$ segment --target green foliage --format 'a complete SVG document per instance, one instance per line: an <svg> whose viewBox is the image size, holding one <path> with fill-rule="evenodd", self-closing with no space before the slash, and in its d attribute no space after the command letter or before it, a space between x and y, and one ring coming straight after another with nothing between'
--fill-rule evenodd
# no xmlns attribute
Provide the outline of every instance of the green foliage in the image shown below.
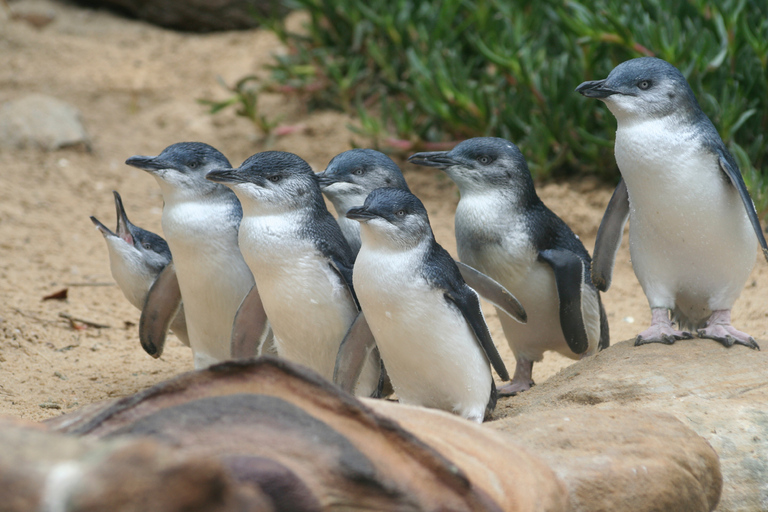
<svg viewBox="0 0 768 512"><path fill-rule="evenodd" d="M233 94L229 98L221 101L206 99L198 99L199 103L209 107L209 113L215 114L232 105L237 105L236 115L245 117L250 120L257 129L267 138L271 137L274 129L278 124L277 120L270 120L264 115L260 113L258 106L258 99L259 95L265 88L260 79L254 75L250 75L240 79L234 86L229 86L218 76L218 80L223 87Z"/></svg>
<svg viewBox="0 0 768 512"><path fill-rule="evenodd" d="M313 105L359 112L363 131L380 139L387 136L409 142L409 148L475 136L492 135L508 138L519 145L538 176L584 172L610 177L617 173L612 150L616 121L601 103L581 97L573 89L584 80L604 78L616 64L637 56L654 55L673 63L686 75L701 104L739 160L745 177L753 188L765 184L768 167L768 148L763 137L768 128L768 2L761 0L639 0L632 2L601 0L588 2L547 0L293 0L310 14L304 33L290 33L280 21L271 26L289 49L272 68L274 80L309 95ZM764 193L760 208L768 206Z"/></svg>

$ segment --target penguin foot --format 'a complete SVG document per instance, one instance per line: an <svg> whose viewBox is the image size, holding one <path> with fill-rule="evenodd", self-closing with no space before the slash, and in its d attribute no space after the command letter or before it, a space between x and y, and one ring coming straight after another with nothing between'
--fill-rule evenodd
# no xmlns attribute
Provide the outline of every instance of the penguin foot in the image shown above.
<svg viewBox="0 0 768 512"><path fill-rule="evenodd" d="M521 392L529 390L535 384L533 380L521 380L517 381L513 380L506 384L498 388L497 392L500 397L510 396L514 396Z"/></svg>
<svg viewBox="0 0 768 512"><path fill-rule="evenodd" d="M682 339L690 339L694 336L688 331L680 331L673 329L667 308L653 308L651 326L647 329L637 335L634 346L638 346L651 343L659 343L671 345L676 341Z"/></svg>
<svg viewBox="0 0 768 512"><path fill-rule="evenodd" d="M708 321L706 327L697 331L697 334L702 338L712 339L722 344L726 347L730 347L736 344L743 345L753 349L760 350L759 346L753 337L746 333L739 331L731 325L730 318L730 310L718 310L713 312Z"/></svg>
<svg viewBox="0 0 768 512"><path fill-rule="evenodd" d="M535 384L532 378L532 372L533 362L523 358L519 359L517 358L515 372L511 381L508 383L498 388L497 392L499 397L510 396L514 396L521 392L529 390Z"/></svg>

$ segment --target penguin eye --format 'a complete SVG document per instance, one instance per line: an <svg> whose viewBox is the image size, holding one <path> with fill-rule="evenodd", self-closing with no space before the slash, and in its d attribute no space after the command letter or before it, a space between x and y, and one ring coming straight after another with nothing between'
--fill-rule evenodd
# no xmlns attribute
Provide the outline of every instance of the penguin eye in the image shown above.
<svg viewBox="0 0 768 512"><path fill-rule="evenodd" d="M638 83L638 87L642 90L646 90L650 88L652 84L652 82L648 80L643 80Z"/></svg>
<svg viewBox="0 0 768 512"><path fill-rule="evenodd" d="M281 177L280 175L273 175L266 178L270 181L274 183L276 183L280 181Z"/></svg>
<svg viewBox="0 0 768 512"><path fill-rule="evenodd" d="M405 210L400 210L395 213L395 215L398 217L404 217L406 213Z"/></svg>
<svg viewBox="0 0 768 512"><path fill-rule="evenodd" d="M353 170L352 174L357 175L359 176L363 174L363 170L362 168L358 168L354 170Z"/></svg>
<svg viewBox="0 0 768 512"><path fill-rule="evenodd" d="M151 249L151 245L148 243L146 242L142 244L143 248L149 250Z"/></svg>
<svg viewBox="0 0 768 512"><path fill-rule="evenodd" d="M197 162L193 161L194 162L190 162L188 165L189 168L193 169L197 168L198 164Z"/></svg>
<svg viewBox="0 0 768 512"><path fill-rule="evenodd" d="M483 155L479 157L478 156L477 161L480 163L484 165L491 163L492 159L491 157L486 155Z"/></svg>

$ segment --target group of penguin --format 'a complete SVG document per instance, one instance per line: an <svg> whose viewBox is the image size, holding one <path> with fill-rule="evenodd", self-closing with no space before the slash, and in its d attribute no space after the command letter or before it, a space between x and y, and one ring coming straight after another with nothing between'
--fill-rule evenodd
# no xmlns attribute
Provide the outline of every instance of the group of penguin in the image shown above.
<svg viewBox="0 0 768 512"><path fill-rule="evenodd" d="M652 325L637 336L636 345L698 337L758 348L754 338L730 326L730 311L753 267L758 242L768 260L768 250L755 209L737 166L679 70L663 60L647 57L622 62L603 80L584 82L575 91L604 101L617 120L615 154L622 176L599 227L594 263L576 234L538 198L526 161L517 146L503 138L483 137L462 141L450 151L416 153L409 158L410 163L442 169L457 185L461 194L454 219L459 263L435 241L424 205L409 189L399 168L388 156L371 149L352 149L334 157L324 171L316 174L304 160L291 152L267 151L253 155L235 169L221 152L204 143L175 143L156 156L132 156L125 163L154 175L164 196L162 227L166 240L130 223L116 191L117 229L113 232L91 216L107 241L112 275L129 301L142 311L139 329L142 347L155 358L160 356L168 329L193 350L196 369L229 359L274 354L311 368L357 396L380 396L387 380L401 402L446 410L480 423L493 410L498 395L514 395L532 387L532 366L550 349L577 360L609 346L608 323L599 292L609 289L613 266L627 220L631 218L629 240L632 263L652 310ZM492 340L480 307L479 295L496 305L503 331L517 362L511 380ZM337 221L326 208L323 193L336 208ZM505 384L497 390L491 372L491 366Z"/></svg>

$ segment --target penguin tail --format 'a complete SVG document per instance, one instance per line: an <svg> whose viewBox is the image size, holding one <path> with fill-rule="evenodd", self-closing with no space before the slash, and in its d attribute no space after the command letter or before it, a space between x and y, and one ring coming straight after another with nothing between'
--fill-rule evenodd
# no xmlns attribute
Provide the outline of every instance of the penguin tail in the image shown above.
<svg viewBox="0 0 768 512"><path fill-rule="evenodd" d="M491 381L491 390L489 400L486 407L483 421L488 421L492 419L492 414L495 409L497 403L498 397L498 393L495 382Z"/></svg>
<svg viewBox="0 0 768 512"><path fill-rule="evenodd" d="M610 336L609 325L606 312L602 303L601 296L600 292L598 292L598 301L600 316L600 337L598 347L598 351L606 349L610 346Z"/></svg>

